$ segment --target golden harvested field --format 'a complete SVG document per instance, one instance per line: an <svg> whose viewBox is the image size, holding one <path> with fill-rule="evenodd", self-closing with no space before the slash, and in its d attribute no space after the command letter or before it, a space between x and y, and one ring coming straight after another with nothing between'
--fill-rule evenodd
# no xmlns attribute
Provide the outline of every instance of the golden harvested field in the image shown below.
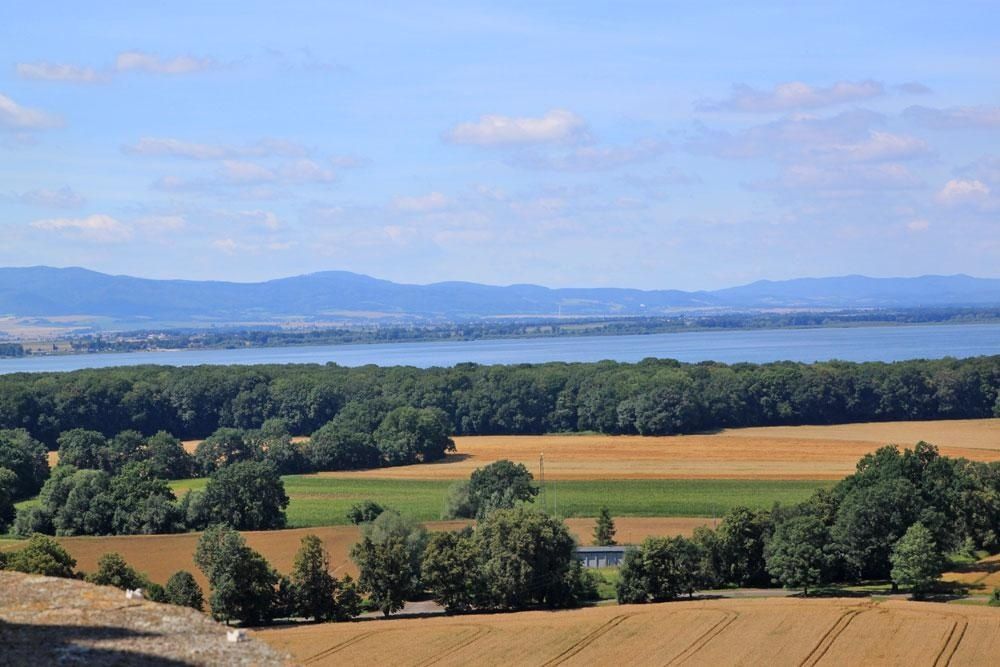
<svg viewBox="0 0 1000 667"><path fill-rule="evenodd" d="M649 437L590 435L501 436L455 437L457 453L438 463L350 472L318 473L323 476L413 479L466 479L473 470L504 457L522 463L537 474L540 455L544 454L546 479L558 480L623 479L763 479L786 480L839 479L853 472L859 458L887 443L911 446L921 439L937 444L945 455L981 461L1000 461L1000 419L926 422L901 422L828 426L776 427L726 430L718 434Z"/></svg>
<svg viewBox="0 0 1000 667"><path fill-rule="evenodd" d="M975 563L961 567L958 571L945 573L942 578L946 581L960 583L975 591L982 593L990 593L995 587L1000 588L1000 554L990 556Z"/></svg>
<svg viewBox="0 0 1000 667"><path fill-rule="evenodd" d="M108 552L118 552L136 569L147 574L155 582L164 584L171 574L182 568L192 572L204 588L208 584L192 560L200 533L181 534L85 537L61 537L57 539L77 561L77 568L85 572L95 572L99 557ZM321 538L330 554L332 571L338 576L348 573L356 577L357 571L349 556L350 549L359 538L359 529L355 526L332 526L272 531L242 532L251 547L259 551L279 572L287 573L291 570L294 556L304 535L315 534ZM616 519L619 541L638 542L651 535L690 535L696 526L710 524L713 519L693 518L660 518L622 517ZM594 518L570 518L565 521L582 545L591 543ZM466 525L466 521L438 521L425 524L429 530L450 530ZM18 549L21 542L4 542L0 549Z"/></svg>
<svg viewBox="0 0 1000 667"><path fill-rule="evenodd" d="M1000 653L1000 610L899 601L877 602L854 599L769 599L678 601L656 605L603 606L570 611L384 620L278 628L257 631L253 634L306 665L468 665L648 664L733 665L992 665Z"/></svg>

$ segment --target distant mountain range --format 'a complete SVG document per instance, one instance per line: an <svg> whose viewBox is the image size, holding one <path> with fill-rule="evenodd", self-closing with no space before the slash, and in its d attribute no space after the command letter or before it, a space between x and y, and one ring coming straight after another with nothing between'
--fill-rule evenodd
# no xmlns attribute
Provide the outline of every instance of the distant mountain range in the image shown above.
<svg viewBox="0 0 1000 667"><path fill-rule="evenodd" d="M755 282L747 285L711 291L649 290L606 288L572 288L554 289L533 285L492 286L466 282L447 282L424 285L401 284L349 272L331 271L254 283L146 279L108 275L80 268L0 268L0 315L20 318L101 319L114 322L147 323L150 327L169 325L214 325L286 322L292 320L331 322L366 321L458 321L490 317L607 316L649 316L701 311L738 311L778 309L831 309L1000 306L1000 279L983 279L963 275L904 278L876 278L852 276Z"/></svg>

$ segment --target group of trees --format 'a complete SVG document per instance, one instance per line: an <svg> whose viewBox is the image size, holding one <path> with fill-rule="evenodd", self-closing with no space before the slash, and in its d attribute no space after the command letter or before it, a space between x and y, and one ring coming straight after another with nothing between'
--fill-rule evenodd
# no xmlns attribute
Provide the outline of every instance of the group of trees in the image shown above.
<svg viewBox="0 0 1000 667"><path fill-rule="evenodd" d="M623 603L671 599L686 592L723 585L766 586L774 583L805 589L833 582L887 579L920 595L926 592L945 566L945 554L980 549L995 551L1000 545L1000 465L942 457L932 445L920 442L911 451L888 446L862 458L855 472L828 491L820 491L803 504L764 511L736 508L727 513L715 530L704 527L696 530L692 538L650 538L625 556L617 593Z"/></svg>
<svg viewBox="0 0 1000 667"><path fill-rule="evenodd" d="M40 533L64 535L150 534L199 529L213 522L224 522L240 530L260 530L284 527L287 501L280 475L352 467L406 464L439 459L453 447L443 415L435 409L396 408L380 419L376 415L364 414L350 405L305 443L294 442L284 421L269 419L258 429L220 428L199 444L193 455L187 453L179 439L163 431L147 437L130 429L109 438L99 431L74 428L58 436L59 463L50 475L44 446L22 429L0 431L0 532L13 525L18 534ZM190 492L178 501L167 481L196 475L210 476L204 491ZM14 503L40 493L38 504L15 515Z"/></svg>
<svg viewBox="0 0 1000 667"><path fill-rule="evenodd" d="M512 509L495 509L481 518L474 527L428 535L421 526L391 510L384 512L374 521L364 527L362 539L351 552L360 570L359 586L369 597L373 605L387 615L401 608L406 600L425 592L450 611L479 610L509 610L540 606L552 608L576 606L582 601L596 597L596 585L592 576L584 571L574 555L575 542L562 521L521 505Z"/></svg>
<svg viewBox="0 0 1000 667"><path fill-rule="evenodd" d="M315 433L348 408L349 422L366 422L366 428L346 428L346 432L372 435L389 413L398 408L436 408L451 434L514 434L590 430L608 433L670 434L725 427L781 424L988 417L999 413L1000 356L965 359L917 360L892 363L829 362L810 364L784 362L764 364L681 363L665 359L629 364L613 362L496 366L462 364L449 368L375 367L346 368L333 365L159 367L153 366L95 369L59 374L11 374L0 377L0 428L23 428L52 448L60 434L75 428L98 430L108 436L132 429L148 435L163 430L184 439L205 438L221 427L257 430L269 419L280 418L294 434ZM313 466L358 467L369 465L375 454L369 441L346 442L342 428L327 429L336 445L328 452L316 451ZM419 419L411 412L391 421L374 445L384 462L394 463L428 455L410 440L393 436L401 424L409 430Z"/></svg>
<svg viewBox="0 0 1000 667"><path fill-rule="evenodd" d="M349 575L339 580L331 574L329 556L320 539L313 534L303 537L289 577L274 570L262 555L249 547L241 534L222 523L208 527L199 540L194 560L210 583L209 607L213 616L228 623L235 620L245 624L260 625L278 618L305 618L319 620L344 620L359 614L361 599Z"/></svg>

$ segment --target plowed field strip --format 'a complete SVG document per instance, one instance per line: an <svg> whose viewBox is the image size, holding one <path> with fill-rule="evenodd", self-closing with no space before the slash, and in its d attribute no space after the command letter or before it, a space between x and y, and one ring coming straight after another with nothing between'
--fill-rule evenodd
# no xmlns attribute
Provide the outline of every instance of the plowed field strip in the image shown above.
<svg viewBox="0 0 1000 667"><path fill-rule="evenodd" d="M543 664L543 667L551 667L561 664L570 658L579 653L595 641L625 621L629 617L626 615L620 615L614 617L569 647L561 653Z"/></svg>
<svg viewBox="0 0 1000 667"><path fill-rule="evenodd" d="M665 664L668 665L675 665L680 664L692 657L712 640L721 633L740 616L739 612L727 611L721 611L725 616L705 632L680 653Z"/></svg>

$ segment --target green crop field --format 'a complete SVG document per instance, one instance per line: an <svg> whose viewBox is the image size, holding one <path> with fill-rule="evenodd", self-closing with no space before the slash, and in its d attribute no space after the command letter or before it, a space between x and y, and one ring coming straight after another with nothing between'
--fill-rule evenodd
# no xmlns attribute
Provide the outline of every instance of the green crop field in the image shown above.
<svg viewBox="0 0 1000 667"><path fill-rule="evenodd" d="M595 480L549 482L536 503L563 517L591 517L597 515L602 505L607 505L614 516L700 517L720 515L733 506L744 505L756 508L769 508L776 502L792 504L806 500L816 489L832 487L832 481L717 480ZM454 482L446 480L352 479L305 476L285 476L284 480L286 492L290 498L288 521L291 527L347 524L346 512L354 503L367 499L395 508L420 520L440 519L448 487ZM205 479L175 481L171 484L178 496L188 489L204 489Z"/></svg>

